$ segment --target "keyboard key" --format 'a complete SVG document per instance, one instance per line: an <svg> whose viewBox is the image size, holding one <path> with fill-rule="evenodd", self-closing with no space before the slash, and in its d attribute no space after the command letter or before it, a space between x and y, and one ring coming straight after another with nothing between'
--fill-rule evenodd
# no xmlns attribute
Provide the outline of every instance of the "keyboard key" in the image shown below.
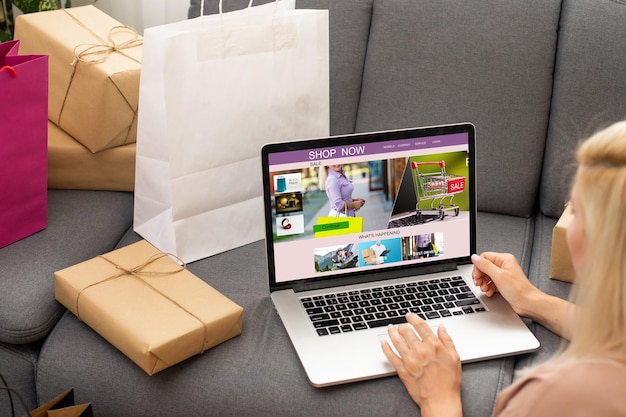
<svg viewBox="0 0 626 417"><path fill-rule="evenodd" d="M460 300L467 299L475 298L475 295L472 293L463 293L461 294L457 294L456 298Z"/></svg>
<svg viewBox="0 0 626 417"><path fill-rule="evenodd" d="M324 313L322 314L317 314L311 315L309 316L312 322L313 320L313 322L325 320L331 319L330 318L329 314Z"/></svg>
<svg viewBox="0 0 626 417"><path fill-rule="evenodd" d="M355 330L361 330L368 329L368 325L362 322L361 323L357 323L353 324L354 331Z"/></svg>
<svg viewBox="0 0 626 417"><path fill-rule="evenodd" d="M398 317L382 319L380 320L376 320L368 322L368 324L369 328L384 327L388 326L390 324L396 325L399 324L406 323L406 318L403 316L398 316Z"/></svg>
<svg viewBox="0 0 626 417"><path fill-rule="evenodd" d="M462 299L458 301L454 302L457 307L460 307L474 305L480 304L480 302L478 299L474 298L469 298L465 299Z"/></svg>
<svg viewBox="0 0 626 417"><path fill-rule="evenodd" d="M339 321L335 319L333 320L328 320L324 321L314 322L314 327L317 328L323 328L331 326L335 326L339 324Z"/></svg>

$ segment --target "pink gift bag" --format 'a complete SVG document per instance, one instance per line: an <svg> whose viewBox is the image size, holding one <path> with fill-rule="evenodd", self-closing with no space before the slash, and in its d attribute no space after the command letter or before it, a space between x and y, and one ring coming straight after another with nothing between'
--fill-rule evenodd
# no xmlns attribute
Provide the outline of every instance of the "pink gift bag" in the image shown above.
<svg viewBox="0 0 626 417"><path fill-rule="evenodd" d="M48 85L48 57L44 55L18 55L19 41L11 41L0 44L0 248L46 228L47 179L47 127Z"/></svg>

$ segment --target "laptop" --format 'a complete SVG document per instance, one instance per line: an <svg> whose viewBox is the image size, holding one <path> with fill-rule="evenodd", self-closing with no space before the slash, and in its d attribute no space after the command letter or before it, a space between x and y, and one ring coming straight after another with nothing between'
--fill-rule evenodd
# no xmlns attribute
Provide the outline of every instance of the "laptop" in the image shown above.
<svg viewBox="0 0 626 417"><path fill-rule="evenodd" d="M433 330L443 323L453 340L463 363L530 352L539 348L539 342L501 296L486 297L472 284L470 255L476 251L475 128L469 123L347 135L264 145L262 157L267 260L271 298L312 386L322 387L394 375L395 371L382 353L380 340L387 339L387 325L406 323L406 314L412 311L424 318ZM363 206L353 214L335 210L338 200L365 199ZM411 217L411 221L396 223L397 217Z"/></svg>

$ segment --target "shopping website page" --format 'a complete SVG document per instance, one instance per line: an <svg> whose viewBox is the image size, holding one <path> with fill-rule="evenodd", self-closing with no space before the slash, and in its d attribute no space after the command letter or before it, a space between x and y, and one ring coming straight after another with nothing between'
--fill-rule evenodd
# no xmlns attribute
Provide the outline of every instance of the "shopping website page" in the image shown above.
<svg viewBox="0 0 626 417"><path fill-rule="evenodd" d="M270 153L268 157L273 247L273 260L276 283L335 276L366 269L375 270L389 267L431 262L470 255L470 230L469 149L467 133L461 133L381 142L358 143L341 146Z"/></svg>

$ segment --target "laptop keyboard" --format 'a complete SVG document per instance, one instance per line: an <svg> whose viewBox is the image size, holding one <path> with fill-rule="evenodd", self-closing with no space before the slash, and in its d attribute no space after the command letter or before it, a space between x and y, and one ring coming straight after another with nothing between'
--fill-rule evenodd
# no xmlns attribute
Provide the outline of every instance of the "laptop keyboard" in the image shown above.
<svg viewBox="0 0 626 417"><path fill-rule="evenodd" d="M461 276L443 278L343 292L299 298L318 334L322 336L337 334L397 324L406 323L406 314L410 312L417 313L423 320L429 320L486 311L485 307L466 284Z"/></svg>

